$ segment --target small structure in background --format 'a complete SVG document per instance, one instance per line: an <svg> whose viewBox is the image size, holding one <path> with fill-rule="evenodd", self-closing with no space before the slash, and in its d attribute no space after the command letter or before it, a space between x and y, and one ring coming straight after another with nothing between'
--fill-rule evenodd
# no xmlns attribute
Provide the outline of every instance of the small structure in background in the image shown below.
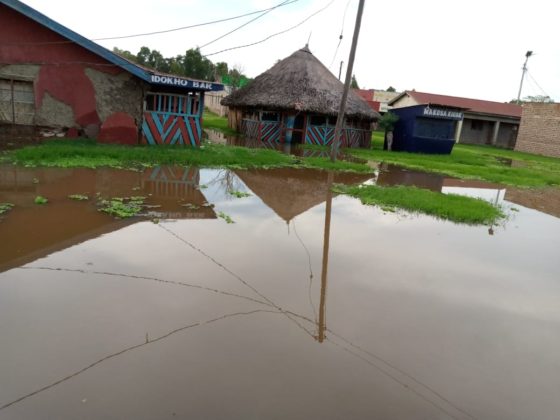
<svg viewBox="0 0 560 420"><path fill-rule="evenodd" d="M229 126L250 138L269 143L304 143L316 145L330 145L334 138L334 130L344 86L311 52L306 46L276 64L243 87L223 99L221 104L229 106L228 118ZM348 96L345 122L341 135L341 146L346 147L370 147L372 123L380 117L367 103L351 91Z"/></svg>
<svg viewBox="0 0 560 420"><path fill-rule="evenodd" d="M0 118L0 125L43 127L49 127L51 135L73 137L84 136L108 143L139 144L169 144L198 145L202 137L201 122L205 92L223 90L223 85L165 74L137 65L83 37L17 0L0 0Z"/></svg>
<svg viewBox="0 0 560 420"><path fill-rule="evenodd" d="M354 92L364 99L368 104L373 109L377 112L384 113L390 110L389 102L401 94L398 92L385 90L373 89L355 89Z"/></svg>
<svg viewBox="0 0 560 420"><path fill-rule="evenodd" d="M391 113L397 115L398 119L395 124L391 150L413 152L439 154L450 154L455 143L454 137L457 124L461 122L463 118L463 109L450 107L426 105L415 105L391 110Z"/></svg>
<svg viewBox="0 0 560 420"><path fill-rule="evenodd" d="M529 102L524 104L522 114L519 132L515 150L545 155L555 157L560 157L560 103Z"/></svg>
<svg viewBox="0 0 560 420"><path fill-rule="evenodd" d="M521 116L521 106L514 104L488 101L412 91L405 91L388 103L394 109L419 105L436 105L464 110L464 118L457 123L454 138L456 142L472 144L485 144L512 149L514 148Z"/></svg>

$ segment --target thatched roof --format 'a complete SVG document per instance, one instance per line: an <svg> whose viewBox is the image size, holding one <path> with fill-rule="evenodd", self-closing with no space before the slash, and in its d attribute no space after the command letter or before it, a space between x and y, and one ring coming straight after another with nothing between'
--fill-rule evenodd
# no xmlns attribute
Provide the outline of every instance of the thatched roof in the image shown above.
<svg viewBox="0 0 560 420"><path fill-rule="evenodd" d="M310 51L307 46L280 61L267 71L258 76L244 87L234 92L222 100L222 104L231 107L244 107L259 108L269 110L294 110L333 116L337 115L343 91L344 86ZM379 114L371 109L366 102L351 90L348 95L346 115L348 117L371 121L380 118Z"/></svg>

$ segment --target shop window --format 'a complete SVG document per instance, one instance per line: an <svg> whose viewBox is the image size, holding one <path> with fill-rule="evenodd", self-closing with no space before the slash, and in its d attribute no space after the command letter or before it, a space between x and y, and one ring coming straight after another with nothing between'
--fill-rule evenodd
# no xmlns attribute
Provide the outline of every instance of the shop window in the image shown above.
<svg viewBox="0 0 560 420"><path fill-rule="evenodd" d="M427 118L417 118L416 120L414 134L417 137L421 137L435 139L448 139L452 138L451 133L452 122L448 120L442 120Z"/></svg>
<svg viewBox="0 0 560 420"><path fill-rule="evenodd" d="M325 125L327 121L326 117L322 116L311 116L310 119L310 125L317 126L323 126Z"/></svg>

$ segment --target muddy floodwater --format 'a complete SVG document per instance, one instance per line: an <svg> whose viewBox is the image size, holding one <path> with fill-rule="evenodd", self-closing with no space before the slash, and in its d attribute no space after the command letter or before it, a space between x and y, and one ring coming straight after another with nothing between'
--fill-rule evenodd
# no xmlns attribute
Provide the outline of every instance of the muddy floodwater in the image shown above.
<svg viewBox="0 0 560 420"><path fill-rule="evenodd" d="M140 172L105 169L33 169L0 165L0 202L15 205L0 218L0 420L41 419L496 419L558 419L560 408L560 200L555 190L535 192L476 182L466 182L383 165L370 175L349 175L290 169L234 171L159 166ZM329 182L403 184L480 197L503 206L509 218L497 225L474 227L362 205L357 199L329 194ZM140 216L121 220L97 211L102 198L144 196L147 206ZM69 200L71 194L87 195L88 201ZM34 204L37 195L49 199L47 205Z"/></svg>

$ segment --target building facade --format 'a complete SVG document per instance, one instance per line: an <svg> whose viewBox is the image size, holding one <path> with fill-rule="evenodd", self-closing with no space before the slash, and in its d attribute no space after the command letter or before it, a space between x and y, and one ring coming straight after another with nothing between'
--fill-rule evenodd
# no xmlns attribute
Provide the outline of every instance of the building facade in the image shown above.
<svg viewBox="0 0 560 420"><path fill-rule="evenodd" d="M202 137L201 122L205 92L222 89L223 85L159 73L132 63L72 31L17 0L0 0L0 118L0 125L47 127L54 130L58 136L95 138L102 142L130 144L171 144L198 145Z"/></svg>
<svg viewBox="0 0 560 420"><path fill-rule="evenodd" d="M521 109L519 105L458 97L411 91L405 91L388 103L393 108L399 108L420 105L429 105L459 108L464 110L464 118L456 123L454 138L456 142L471 144L485 144L514 149L521 116Z"/></svg>

